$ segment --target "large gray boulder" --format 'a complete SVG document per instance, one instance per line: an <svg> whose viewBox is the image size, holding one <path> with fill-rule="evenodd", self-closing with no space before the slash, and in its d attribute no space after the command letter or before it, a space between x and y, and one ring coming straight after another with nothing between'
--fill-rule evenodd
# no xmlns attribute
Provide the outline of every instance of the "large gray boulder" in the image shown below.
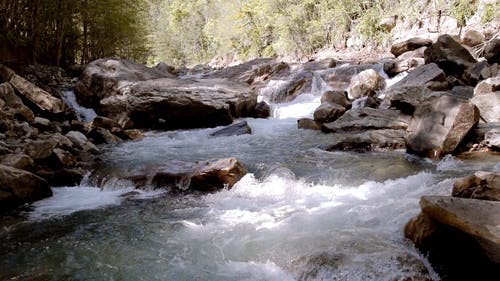
<svg viewBox="0 0 500 281"><path fill-rule="evenodd" d="M405 149L405 130L385 129L379 129L377 130L370 130L357 132L341 133L334 133L332 136L333 141L324 148L326 151L354 151L358 152L379 151L384 151L398 149Z"/></svg>
<svg viewBox="0 0 500 281"><path fill-rule="evenodd" d="M13 208L22 204L35 201L52 196L52 192L47 182L43 179L29 172L12 167L0 165L0 210L5 210Z"/></svg>
<svg viewBox="0 0 500 281"><path fill-rule="evenodd" d="M412 71L404 78L395 84L390 87L390 89L393 89L402 87L423 86L430 88L434 88L433 87L436 82L446 83L446 76L442 69L438 65L434 63L430 63L416 68Z"/></svg>
<svg viewBox="0 0 500 281"><path fill-rule="evenodd" d="M337 120L332 122L323 124L322 130L326 132L333 132L369 130L387 129L400 130L405 130L410 122L410 116L401 113L399 110L389 109L358 108L349 110Z"/></svg>
<svg viewBox="0 0 500 281"><path fill-rule="evenodd" d="M500 173L487 172L483 171L479 171L474 173L474 175L468 176L455 181L452 192L452 196L456 197L467 198L496 201L500 201Z"/></svg>
<svg viewBox="0 0 500 281"><path fill-rule="evenodd" d="M320 122L324 123L331 122L339 118L347 110L342 106L334 103L324 102L314 111L313 117L314 115L314 121Z"/></svg>
<svg viewBox="0 0 500 281"><path fill-rule="evenodd" d="M385 87L385 80L379 73L372 69L368 69L361 72L357 75L352 78L349 87L349 92L351 96L355 99L366 96L373 96L377 94L375 93Z"/></svg>
<svg viewBox="0 0 500 281"><path fill-rule="evenodd" d="M414 153L427 157L436 158L452 153L462 141L467 134L479 121L479 110L472 104L448 95L429 99L428 101L417 107L407 130L406 141L408 151Z"/></svg>
<svg viewBox="0 0 500 281"><path fill-rule="evenodd" d="M469 101L473 104L479 109L480 115L482 120L489 123L492 122L500 122L500 90L499 91L487 93L476 95Z"/></svg>

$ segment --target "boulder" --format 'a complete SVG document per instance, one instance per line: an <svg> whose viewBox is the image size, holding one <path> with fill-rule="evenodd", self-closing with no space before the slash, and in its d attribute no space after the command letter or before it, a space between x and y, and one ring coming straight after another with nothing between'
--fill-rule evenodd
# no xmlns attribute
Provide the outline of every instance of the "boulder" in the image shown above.
<svg viewBox="0 0 500 281"><path fill-rule="evenodd" d="M210 134L212 136L218 137L225 136L235 136L247 134L251 134L252 132L251 128L250 127L247 122L248 121L243 121L238 123L237 123L216 131Z"/></svg>
<svg viewBox="0 0 500 281"><path fill-rule="evenodd" d="M406 52L418 49L424 46L429 46L432 44L432 40L428 39L420 38L412 38L407 40L395 43L391 46L391 48L390 52L396 57L397 57Z"/></svg>
<svg viewBox="0 0 500 281"><path fill-rule="evenodd" d="M435 63L448 75L452 75L460 78L466 69L473 66L477 62L467 49L464 47L449 35L440 35L436 43L427 48L424 54L426 63Z"/></svg>
<svg viewBox="0 0 500 281"><path fill-rule="evenodd" d="M205 78L222 78L231 80L237 82L245 83L250 85L254 85L265 81L283 71L288 70L289 66L285 63L276 61L272 59L264 58L259 58L237 65L221 69L213 72L205 76Z"/></svg>
<svg viewBox="0 0 500 281"><path fill-rule="evenodd" d="M404 87L417 86L424 86L428 87L432 85L433 82L446 82L446 76L442 69L438 67L438 65L434 63L430 63L416 68L412 71L404 78L390 87L389 89Z"/></svg>
<svg viewBox="0 0 500 281"><path fill-rule="evenodd" d="M484 141L487 146L492 149L498 151L500 151L500 128L496 129L490 130L484 134Z"/></svg>
<svg viewBox="0 0 500 281"><path fill-rule="evenodd" d="M41 170L37 172L37 174L47 180L50 185L54 187L79 186L82 181L87 171L80 168L62 168L64 169L52 170Z"/></svg>
<svg viewBox="0 0 500 281"><path fill-rule="evenodd" d="M95 154L99 153L99 149L91 142L88 140L86 136L79 132L75 131L69 131L65 136L74 144L80 149L86 152L89 152Z"/></svg>
<svg viewBox="0 0 500 281"><path fill-rule="evenodd" d="M399 16L395 15L393 16L387 17L380 19L379 23L378 24L379 27L386 32L390 32L396 25L396 24L398 17Z"/></svg>
<svg viewBox="0 0 500 281"><path fill-rule="evenodd" d="M102 128L110 130L113 128L118 127L118 128L121 127L115 120L108 118L100 116L96 116L92 122L92 127L97 128Z"/></svg>
<svg viewBox="0 0 500 281"><path fill-rule="evenodd" d="M271 113L271 108L269 104L264 101L259 101L261 102L258 102L255 108L255 117L258 118L266 118L270 117Z"/></svg>
<svg viewBox="0 0 500 281"><path fill-rule="evenodd" d="M398 58L385 63L384 66L384 71L391 77L403 72L408 71L410 71L416 68L425 64L425 62L424 58L415 57L405 58L398 57Z"/></svg>
<svg viewBox="0 0 500 281"><path fill-rule="evenodd" d="M432 158L438 158L446 154L453 153L468 133L479 121L479 110L472 104L444 94L443 96L430 99L428 101L417 107L407 130L406 141L407 148L409 152Z"/></svg>
<svg viewBox="0 0 500 281"><path fill-rule="evenodd" d="M323 124L322 129L325 132L352 131L367 130L390 129L396 130L403 129L403 130L407 128L411 117L401 113L399 110L389 109L360 108L358 109L350 109L340 118L333 122Z"/></svg>
<svg viewBox="0 0 500 281"><path fill-rule="evenodd" d="M470 28L465 30L462 34L460 39L464 45L471 47L477 46L485 41L485 37L483 33L477 30Z"/></svg>
<svg viewBox="0 0 500 281"><path fill-rule="evenodd" d="M500 174L496 173L479 171L474 174L474 175L462 178L454 182L452 193L452 196L456 197L467 198L496 201L500 201Z"/></svg>
<svg viewBox="0 0 500 281"><path fill-rule="evenodd" d="M0 98L4 101L4 105L8 107L17 117L22 117L21 119L28 121L33 121L35 117L34 113L27 107L24 104L21 99L15 93L13 88L10 83L4 83L0 85Z"/></svg>
<svg viewBox="0 0 500 281"><path fill-rule="evenodd" d="M488 93L484 94L476 95L469 101L473 104L479 109L480 115L482 120L486 122L500 122L500 90L495 92Z"/></svg>
<svg viewBox="0 0 500 281"><path fill-rule="evenodd" d="M356 108L355 109L368 107L373 108L378 108L380 104L380 102L377 98L368 96L367 96L356 99L352 103L352 108Z"/></svg>
<svg viewBox="0 0 500 281"><path fill-rule="evenodd" d="M321 99L321 103L326 103L324 102L330 103L337 104L345 108L350 108L351 106L351 101L348 99L346 91L327 91L322 95Z"/></svg>
<svg viewBox="0 0 500 281"><path fill-rule="evenodd" d="M10 166L18 169L25 170L32 170L34 167L34 161L28 155L24 154L20 153L22 154L7 154L0 156L0 164L7 166Z"/></svg>
<svg viewBox="0 0 500 281"><path fill-rule="evenodd" d="M24 147L24 153L34 160L37 161L42 161L47 159L51 156L52 156L53 151L56 147L59 144L54 140L51 139L47 140L41 140L31 141L27 143Z"/></svg>
<svg viewBox="0 0 500 281"><path fill-rule="evenodd" d="M164 163L159 166L145 168L132 171L121 171L125 174L117 176L132 181L138 187L143 187L152 186L156 188L173 188L182 191L191 190L212 191L224 188L230 188L246 174L246 168L235 158L225 158L223 159L197 162L193 163L173 160Z"/></svg>
<svg viewBox="0 0 500 281"><path fill-rule="evenodd" d="M392 87L388 89L384 92L385 97L380 107L388 109L392 107L402 111L404 113L412 116L417 106L418 106L428 99L434 97L440 96L444 94L443 92L434 92L424 86L406 86L404 87Z"/></svg>
<svg viewBox="0 0 500 281"><path fill-rule="evenodd" d="M377 92L385 87L385 80L379 73L372 69L367 69L352 78L349 88L349 94L355 99L365 96L374 96Z"/></svg>
<svg viewBox="0 0 500 281"><path fill-rule="evenodd" d="M53 151L54 160L52 164L53 167L61 167L70 168L75 166L77 162L74 156L69 152L59 148L55 148Z"/></svg>
<svg viewBox="0 0 500 281"><path fill-rule="evenodd" d="M359 152L380 151L384 151L398 149L405 149L405 130L383 129L378 130L370 130L358 132L340 133L336 133L332 135L333 142L332 142L323 148L328 151L352 151Z"/></svg>
<svg viewBox="0 0 500 281"><path fill-rule="evenodd" d="M334 68L323 70L319 70L314 72L314 78L311 91L311 93L329 86L329 90L336 91L344 91L348 88L351 83L352 78L363 71L368 69L372 69L377 71L384 67L383 65L375 64L349 65L345 64ZM321 94L321 92L317 94Z"/></svg>
<svg viewBox="0 0 500 281"><path fill-rule="evenodd" d="M500 264L500 202L441 196L425 196L420 199L420 204L423 213L441 224L450 226L477 239L478 242L493 262Z"/></svg>
<svg viewBox="0 0 500 281"><path fill-rule="evenodd" d="M47 182L43 179L29 172L12 167L0 165L0 210L5 210L13 208L25 203L28 203L52 196L52 192Z"/></svg>
<svg viewBox="0 0 500 281"><path fill-rule="evenodd" d="M482 94L488 94L494 92L500 91L500 76L496 76L498 77L489 78L485 80L484 80L477 84L474 90L474 96L478 96Z"/></svg>
<svg viewBox="0 0 500 281"><path fill-rule="evenodd" d="M139 140L144 138L145 136L142 132L136 129L132 129L130 130L125 130L124 132L129 140Z"/></svg>
<svg viewBox="0 0 500 281"><path fill-rule="evenodd" d="M490 40L486 45L484 49L484 56L490 64L494 64L495 63L500 64L500 38L497 38Z"/></svg>
<svg viewBox="0 0 500 281"><path fill-rule="evenodd" d="M465 99L463 100L468 100L472 98L473 96L474 91L474 87L470 86L454 86L450 91L451 95L456 96L454 97Z"/></svg>
<svg viewBox="0 0 500 281"><path fill-rule="evenodd" d="M324 123L330 122L334 121L344 114L346 110L343 106L334 103L324 102L314 111L314 121Z"/></svg>
<svg viewBox="0 0 500 281"><path fill-rule="evenodd" d="M321 126L322 124L311 119L307 118L301 118L297 120L298 126L299 129L316 130L321 130Z"/></svg>
<svg viewBox="0 0 500 281"><path fill-rule="evenodd" d="M93 143L98 145L101 144L110 144L120 142L121 140L120 138L114 135L107 129L100 127L95 127L97 128L93 128L88 132L87 137L91 139Z"/></svg>

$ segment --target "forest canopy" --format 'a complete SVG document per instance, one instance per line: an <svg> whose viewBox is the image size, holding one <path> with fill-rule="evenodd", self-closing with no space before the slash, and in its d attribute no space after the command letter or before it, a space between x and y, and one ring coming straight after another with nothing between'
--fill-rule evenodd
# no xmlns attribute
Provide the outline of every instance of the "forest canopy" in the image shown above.
<svg viewBox="0 0 500 281"><path fill-rule="evenodd" d="M410 0L236 0L34 0L0 0L0 44L28 48L31 62L59 65L88 62L98 58L116 56L151 64L161 61L176 65L182 65L207 62L217 56L233 55L243 60L255 57L305 56L323 48L341 48L346 46L349 38L356 36L368 44L377 45L384 44L391 35L377 23L384 17L397 15L402 20L418 22L420 13L429 5L455 17L462 23L477 7L477 0L457 0L453 1L435 0L418 1Z"/></svg>

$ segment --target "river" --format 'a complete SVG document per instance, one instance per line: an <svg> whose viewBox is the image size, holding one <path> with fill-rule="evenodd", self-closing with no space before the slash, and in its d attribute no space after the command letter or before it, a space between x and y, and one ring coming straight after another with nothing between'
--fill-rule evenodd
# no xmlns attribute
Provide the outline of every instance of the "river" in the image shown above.
<svg viewBox="0 0 500 281"><path fill-rule="evenodd" d="M468 161L447 157L440 161L418 158L401 151L377 153L326 152L320 148L331 141L331 136L320 132L297 129L297 118L310 115L319 102L319 96L304 95L293 102L273 106L274 117L267 119L246 119L253 131L251 135L220 137L209 136L218 128L165 132L149 132L143 140L103 147L102 164L110 169L127 169L174 159L192 161L237 156L250 172L231 189L207 194L195 193L182 195L164 190L135 191L130 183L109 178L104 188L97 188L85 179L79 187L53 188L54 196L31 205L22 216L22 221L0 229L0 280L401 280L439 280L428 261L402 236L405 223L419 212L418 199L423 195L449 195L455 179L477 170L500 171L500 164L494 161Z"/></svg>

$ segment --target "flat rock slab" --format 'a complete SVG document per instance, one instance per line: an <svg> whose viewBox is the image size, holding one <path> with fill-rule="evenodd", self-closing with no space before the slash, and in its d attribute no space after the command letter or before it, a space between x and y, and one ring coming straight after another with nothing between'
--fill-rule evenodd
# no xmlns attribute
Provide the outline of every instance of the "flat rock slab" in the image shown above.
<svg viewBox="0 0 500 281"><path fill-rule="evenodd" d="M405 134L405 130L399 130L383 129L381 130L370 130L357 133L336 133L331 137L335 140L324 149L330 151L354 151L358 152L379 151L383 151L395 149L405 149L405 142L404 138Z"/></svg>
<svg viewBox="0 0 500 281"><path fill-rule="evenodd" d="M218 137L225 136L235 136L239 135L250 134L252 133L251 128L248 124L247 121L243 121L226 127L216 131L210 134L212 136Z"/></svg>
<svg viewBox="0 0 500 281"><path fill-rule="evenodd" d="M437 81L441 82L446 80L446 76L443 70L439 68L437 64L433 63L430 63L416 68L412 71L404 78L400 81L390 87L391 89L403 87L418 86L424 86L431 85L428 83Z"/></svg>
<svg viewBox="0 0 500 281"><path fill-rule="evenodd" d="M425 196L421 198L420 203L423 213L429 216L440 223L453 227L476 238L493 262L500 263L500 202L442 196Z"/></svg>
<svg viewBox="0 0 500 281"><path fill-rule="evenodd" d="M338 119L333 122L323 124L322 130L326 132L349 131L369 130L378 129L392 129L396 130L401 129L406 129L410 121L410 116L401 113L399 110L389 109L357 108L359 109L352 109L348 111Z"/></svg>

